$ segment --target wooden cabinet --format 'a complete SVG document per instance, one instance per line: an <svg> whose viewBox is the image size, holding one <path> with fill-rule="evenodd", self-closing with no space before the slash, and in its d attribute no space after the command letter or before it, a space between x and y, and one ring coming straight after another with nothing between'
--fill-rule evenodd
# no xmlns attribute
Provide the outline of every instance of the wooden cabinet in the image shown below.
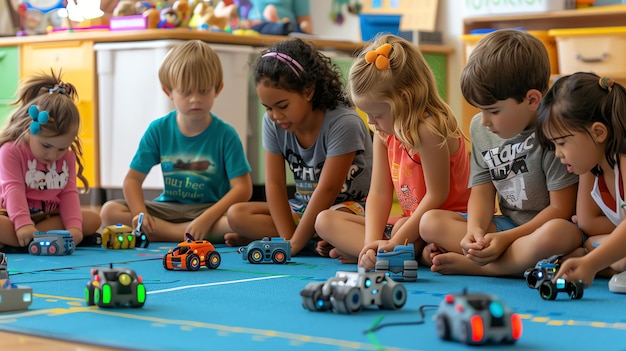
<svg viewBox="0 0 626 351"><path fill-rule="evenodd" d="M465 18L463 22L464 34L469 34L473 29L492 28L524 28L529 31L534 30L539 30L543 31L560 28L578 28L591 27L622 26L626 26L626 5L617 5L613 6L601 6L584 9L556 11L543 13L518 15L486 16ZM462 112L462 123L464 132L469 136L469 125L473 116L479 111L464 100L463 99Z"/></svg>
<svg viewBox="0 0 626 351"><path fill-rule="evenodd" d="M89 186L93 188L99 188L99 176L97 118L96 110L97 98L95 90L95 57L93 49L93 41L77 40L79 41L28 43L21 46L21 63L20 76L24 77L43 72L49 72L52 68L56 73L60 71L62 75L62 80L73 84L78 92L79 100L77 104L81 118L81 128L79 134L82 143L84 164L85 168L83 173L89 182Z"/></svg>
<svg viewBox="0 0 626 351"><path fill-rule="evenodd" d="M0 77L2 77L2 82L0 85L0 127L4 126L4 124L9 118L15 108L16 107L10 104L15 100L15 95L19 80L19 52L18 47L15 46L11 47L0 47Z"/></svg>

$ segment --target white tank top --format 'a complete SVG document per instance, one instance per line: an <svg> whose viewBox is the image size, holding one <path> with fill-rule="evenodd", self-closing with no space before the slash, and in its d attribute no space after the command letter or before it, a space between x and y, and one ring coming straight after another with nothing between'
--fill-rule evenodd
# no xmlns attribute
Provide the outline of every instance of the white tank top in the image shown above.
<svg viewBox="0 0 626 351"><path fill-rule="evenodd" d="M626 203L623 199L620 190L620 175L619 170L617 165L614 166L615 180L615 202L616 202L615 206L616 210L614 211L605 204L602 198L599 187L598 182L599 177L596 176L593 188L591 192L591 196L602 211L609 220L617 227L622 221L626 219Z"/></svg>

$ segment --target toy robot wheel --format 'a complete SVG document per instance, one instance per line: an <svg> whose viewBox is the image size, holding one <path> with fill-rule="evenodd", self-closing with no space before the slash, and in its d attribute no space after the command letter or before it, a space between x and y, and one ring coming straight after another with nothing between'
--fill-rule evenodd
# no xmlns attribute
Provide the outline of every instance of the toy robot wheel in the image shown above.
<svg viewBox="0 0 626 351"><path fill-rule="evenodd" d="M263 254L261 250L259 249L252 249L248 254L248 259L250 263L258 263L262 262L263 258Z"/></svg>
<svg viewBox="0 0 626 351"><path fill-rule="evenodd" d="M96 304L95 302L95 298L94 294L95 290L93 285L89 284L85 289L85 295L86 303L88 306L92 306Z"/></svg>
<svg viewBox="0 0 626 351"><path fill-rule="evenodd" d="M533 288L533 289L537 288L538 278L538 274L539 270L537 269L531 269L526 276L526 282L529 288Z"/></svg>
<svg viewBox="0 0 626 351"><path fill-rule="evenodd" d="M471 328L470 324L466 321L463 321L460 326L459 333L459 341L462 343L469 345L476 343L472 341L471 334L472 336Z"/></svg>
<svg viewBox="0 0 626 351"><path fill-rule="evenodd" d="M40 255L41 253L41 249L38 244L39 243L33 242L31 242L29 246L29 250L30 254L35 255Z"/></svg>
<svg viewBox="0 0 626 351"><path fill-rule="evenodd" d="M382 287L381 308L386 309L394 310L402 308L406 302L407 298L407 294L406 289L403 284L397 284L393 285L387 284Z"/></svg>
<svg viewBox="0 0 626 351"><path fill-rule="evenodd" d="M207 259L206 260L206 266L210 269L217 269L220 265L221 261L221 257L219 253L216 251L214 251L209 254Z"/></svg>
<svg viewBox="0 0 626 351"><path fill-rule="evenodd" d="M59 252L59 248L57 244L52 242L48 248L48 254L51 255L55 255Z"/></svg>
<svg viewBox="0 0 626 351"><path fill-rule="evenodd" d="M375 264L375 271L378 272L387 272L389 269L389 261L387 260L377 260Z"/></svg>
<svg viewBox="0 0 626 351"><path fill-rule="evenodd" d="M322 291L324 283L309 283L301 293L303 300L303 307L308 310L313 311L324 311L329 310L331 306L328 297L324 297Z"/></svg>
<svg viewBox="0 0 626 351"><path fill-rule="evenodd" d="M584 285L579 282L575 281L573 281L568 283L568 295L569 295L571 299L581 299L583 296L584 289Z"/></svg>
<svg viewBox="0 0 626 351"><path fill-rule="evenodd" d="M438 315L436 319L436 327L438 335L442 340L451 340L451 333L449 321L447 317L443 315Z"/></svg>
<svg viewBox="0 0 626 351"><path fill-rule="evenodd" d="M331 297L331 303L333 311L338 313L349 314L357 313L361 310L363 306L363 302L361 296L361 292L359 288L355 287L338 287L333 290Z"/></svg>
<svg viewBox="0 0 626 351"><path fill-rule="evenodd" d="M276 249L272 254L272 261L277 264L282 264L286 263L287 259L286 253L284 250L280 249Z"/></svg>
<svg viewBox="0 0 626 351"><path fill-rule="evenodd" d="M172 268L168 266L167 262L167 258L168 254L165 254L163 257L162 261L163 267L167 270L172 270Z"/></svg>
<svg viewBox="0 0 626 351"><path fill-rule="evenodd" d="M200 258L195 254L189 254L191 255L187 256L186 261L187 270L197 271L200 267Z"/></svg>
<svg viewBox="0 0 626 351"><path fill-rule="evenodd" d="M550 281L545 281L539 288L539 292L541 297L545 300L555 300L558 292L555 285Z"/></svg>

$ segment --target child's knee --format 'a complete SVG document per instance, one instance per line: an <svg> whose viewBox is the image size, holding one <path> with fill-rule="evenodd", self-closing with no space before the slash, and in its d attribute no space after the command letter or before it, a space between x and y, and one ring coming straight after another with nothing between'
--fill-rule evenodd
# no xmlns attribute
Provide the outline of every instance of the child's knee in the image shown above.
<svg viewBox="0 0 626 351"><path fill-rule="evenodd" d="M333 210L322 210L316 217L315 225L315 229L319 236L323 238L330 232L332 232L331 228L332 230L334 220L333 218L335 214Z"/></svg>

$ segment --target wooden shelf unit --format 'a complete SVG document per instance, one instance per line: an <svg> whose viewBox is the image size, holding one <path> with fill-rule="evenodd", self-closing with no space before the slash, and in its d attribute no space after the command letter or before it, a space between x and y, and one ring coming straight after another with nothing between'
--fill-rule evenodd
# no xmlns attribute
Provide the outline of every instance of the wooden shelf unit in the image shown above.
<svg viewBox="0 0 626 351"><path fill-rule="evenodd" d="M626 26L626 5L613 5L609 6L602 6L583 9L556 11L541 13L506 15L496 15L464 18L463 23L463 34L470 34L471 30L487 28L516 28L521 27L527 30L532 30L543 31L551 29L566 28L585 28L619 26ZM469 125L472 118L479 110L472 106L463 99L462 106L462 126L465 133L469 136Z"/></svg>

